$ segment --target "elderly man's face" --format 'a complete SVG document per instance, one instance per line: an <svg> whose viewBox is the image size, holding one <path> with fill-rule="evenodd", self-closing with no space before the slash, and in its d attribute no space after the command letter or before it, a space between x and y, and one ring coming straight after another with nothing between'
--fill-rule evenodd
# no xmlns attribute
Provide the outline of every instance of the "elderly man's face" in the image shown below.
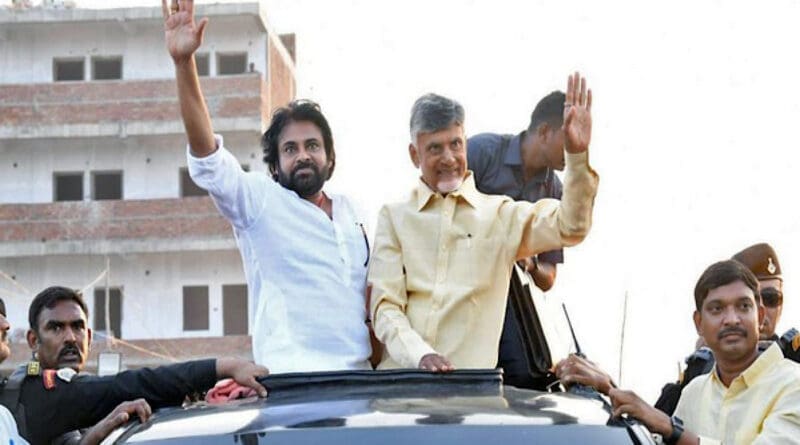
<svg viewBox="0 0 800 445"><path fill-rule="evenodd" d="M11 352L9 346L8 337L10 329L10 325L7 320L6 317L0 314L0 362L4 361L9 357Z"/></svg>
<svg viewBox="0 0 800 445"><path fill-rule="evenodd" d="M47 369L56 369L68 367L80 372L83 367L88 356L91 331L87 326L86 314L76 302L70 300L58 301L53 308L44 308L39 315L38 324L38 332L28 331L28 344L36 353L42 368Z"/></svg>
<svg viewBox="0 0 800 445"><path fill-rule="evenodd" d="M764 320L761 327L761 335L762 339L768 339L774 335L782 312L783 293L782 292L782 281L778 279L768 279L759 281L762 302L765 312Z"/></svg>
<svg viewBox="0 0 800 445"><path fill-rule="evenodd" d="M694 319L697 330L719 360L723 359L729 362L736 362L748 359L755 351L759 336L759 328L760 322L763 317L763 308L757 304L752 290L741 280L710 290L699 311L694 313Z"/></svg>
<svg viewBox="0 0 800 445"><path fill-rule="evenodd" d="M466 174L467 163L466 154L466 140L463 127L457 124L453 124L446 128L432 133L418 133L415 143L410 144L409 151L412 161L416 167L420 168L423 181L434 191L445 194L454 191L459 188Z"/></svg>

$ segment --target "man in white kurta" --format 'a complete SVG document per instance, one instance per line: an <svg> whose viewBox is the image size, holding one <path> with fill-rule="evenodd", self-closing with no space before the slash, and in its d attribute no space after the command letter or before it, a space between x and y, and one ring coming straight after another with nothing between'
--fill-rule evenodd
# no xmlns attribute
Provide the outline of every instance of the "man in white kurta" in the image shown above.
<svg viewBox="0 0 800 445"><path fill-rule="evenodd" d="M294 101L272 112L272 120L261 141L270 174L243 171L235 157L225 148L222 138L214 134L208 110L200 86L194 54L201 44L208 18L195 22L192 0L173 3L171 8L162 1L166 46L175 66L179 104L188 140L188 167L194 182L208 191L221 212L233 227L242 257L248 285L249 316L255 361L268 367L272 373L353 369L369 369L370 339L367 323L365 286L369 249L362 220L357 217L350 202L342 196L328 194L321 189L335 168L335 152L330 128L318 105L309 101ZM208 262L216 261L209 255Z"/></svg>

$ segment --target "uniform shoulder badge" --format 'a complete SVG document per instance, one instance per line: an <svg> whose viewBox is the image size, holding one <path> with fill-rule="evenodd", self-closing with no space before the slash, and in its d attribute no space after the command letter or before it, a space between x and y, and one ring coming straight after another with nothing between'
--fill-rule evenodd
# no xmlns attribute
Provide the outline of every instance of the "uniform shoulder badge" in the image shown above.
<svg viewBox="0 0 800 445"><path fill-rule="evenodd" d="M70 368L60 368L56 373L57 377L67 383L70 383L73 378L77 373L74 369Z"/></svg>
<svg viewBox="0 0 800 445"><path fill-rule="evenodd" d="M37 361L32 361L27 363L26 370L26 375L29 376L38 376L41 372L40 363Z"/></svg>
<svg viewBox="0 0 800 445"><path fill-rule="evenodd" d="M794 351L798 351L799 348L800 350L800 333L799 333L794 336L794 337L791 344Z"/></svg>
<svg viewBox="0 0 800 445"><path fill-rule="evenodd" d="M55 388L56 384L56 371L52 369L45 369L42 374L42 379L45 390L51 390Z"/></svg>

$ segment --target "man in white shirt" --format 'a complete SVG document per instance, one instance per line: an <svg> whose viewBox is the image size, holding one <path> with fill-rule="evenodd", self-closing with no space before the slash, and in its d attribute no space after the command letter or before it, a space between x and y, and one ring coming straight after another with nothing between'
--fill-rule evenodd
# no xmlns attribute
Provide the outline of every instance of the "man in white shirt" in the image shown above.
<svg viewBox="0 0 800 445"><path fill-rule="evenodd" d="M27 442L19 436L16 423L12 415L4 406L0 405L0 445L5 445L10 444L14 445L27 444ZM6 311L4 301L0 298L0 362L2 362L10 356L10 350L8 340L8 333L10 329L10 325L6 318Z"/></svg>
<svg viewBox="0 0 800 445"><path fill-rule="evenodd" d="M242 257L248 285L253 353L257 363L267 366L272 373L352 369L370 369L370 333L366 322L366 277L369 249L363 223L346 197L324 193L321 189L334 170L335 156L331 131L318 106L311 101L295 101L277 110L261 141L272 178L257 172L244 172L236 159L224 146L222 137L214 134L199 82L194 54L201 44L207 19L194 22L193 1L173 2L169 9L166 0L162 0L167 48L175 64L180 107L188 138L188 167L194 182L209 192L220 211L232 225Z"/></svg>

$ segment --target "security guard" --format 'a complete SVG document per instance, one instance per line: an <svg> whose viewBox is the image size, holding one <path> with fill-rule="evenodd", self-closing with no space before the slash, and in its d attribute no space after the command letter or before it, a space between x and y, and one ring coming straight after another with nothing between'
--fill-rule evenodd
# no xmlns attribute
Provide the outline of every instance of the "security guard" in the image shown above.
<svg viewBox="0 0 800 445"><path fill-rule="evenodd" d="M14 413L21 435L34 444L49 444L52 440L72 431L93 426L123 402L143 398L153 409L180 405L187 395L211 389L218 379L231 377L239 384L253 388L261 395L266 395L266 390L256 381L256 377L266 375L267 369L250 362L229 358L194 361L150 369L144 368L104 377L80 374L88 354L91 331L87 326L87 309L80 294L64 287L49 287L35 297L29 311L30 329L27 334L29 346L34 350L34 360L15 371L10 378L2 396L2 403Z"/></svg>
<svg viewBox="0 0 800 445"><path fill-rule="evenodd" d="M780 345L785 357L800 363L800 335L796 329L792 328L780 337L776 336L775 329L782 313L783 293L783 283L780 264L773 248L768 243L760 243L751 246L737 253L732 258L746 266L758 278L761 301L765 308L765 316L760 329L762 340L759 344L759 350L764 350L776 340ZM715 363L714 356L708 348L701 347L686 359L687 367L676 383L669 383L664 386L655 407L669 415L673 414L682 390L693 378L711 371Z"/></svg>

